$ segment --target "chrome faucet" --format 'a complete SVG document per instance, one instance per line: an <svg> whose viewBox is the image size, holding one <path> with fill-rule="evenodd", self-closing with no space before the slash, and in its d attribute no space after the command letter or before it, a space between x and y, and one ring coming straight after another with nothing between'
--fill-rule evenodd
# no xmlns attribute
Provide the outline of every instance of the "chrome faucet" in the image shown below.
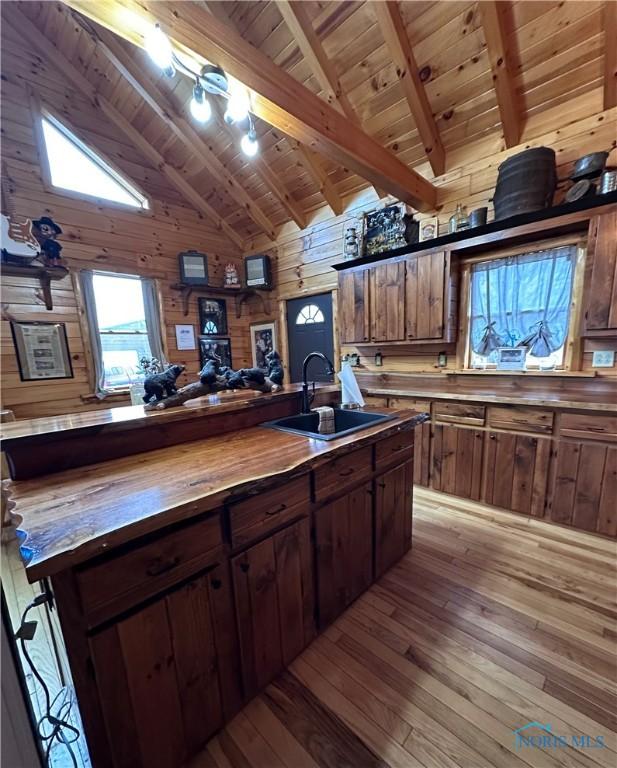
<svg viewBox="0 0 617 768"><path fill-rule="evenodd" d="M313 394L309 396L309 387L307 379L307 370L309 362L314 358L320 358L326 363L326 375L333 375L335 371L332 362L322 353L318 351L315 351L308 354L303 362L302 371L302 377L303 381L302 386L302 413L305 414L310 413L310 406L314 397L314 388L315 384L313 381Z"/></svg>

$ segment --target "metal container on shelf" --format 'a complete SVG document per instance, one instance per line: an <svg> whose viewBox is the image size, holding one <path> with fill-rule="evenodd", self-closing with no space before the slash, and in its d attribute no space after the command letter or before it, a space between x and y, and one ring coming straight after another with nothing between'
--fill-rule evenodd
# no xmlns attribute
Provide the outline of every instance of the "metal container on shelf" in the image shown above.
<svg viewBox="0 0 617 768"><path fill-rule="evenodd" d="M493 199L496 220L504 219L518 214L534 212L549 207L552 203L557 180L554 150L546 147L539 147L526 150L509 158L500 165L497 182Z"/></svg>
<svg viewBox="0 0 617 768"><path fill-rule="evenodd" d="M606 170L602 175L600 183L599 194L606 194L612 192L617 191L617 169L613 169L609 170Z"/></svg>
<svg viewBox="0 0 617 768"><path fill-rule="evenodd" d="M488 207L481 207L472 211L471 212L469 218L469 224L471 228L485 225L487 223L487 219Z"/></svg>

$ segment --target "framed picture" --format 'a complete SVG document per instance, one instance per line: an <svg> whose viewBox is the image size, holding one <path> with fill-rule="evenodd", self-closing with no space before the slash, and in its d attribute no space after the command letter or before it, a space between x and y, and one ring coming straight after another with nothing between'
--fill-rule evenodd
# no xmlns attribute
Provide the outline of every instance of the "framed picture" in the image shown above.
<svg viewBox="0 0 617 768"><path fill-rule="evenodd" d="M497 350L497 370L525 370L526 366L526 361L527 347L499 347Z"/></svg>
<svg viewBox="0 0 617 768"><path fill-rule="evenodd" d="M253 362L253 366L264 369L267 368L266 355L275 349L277 345L275 322L262 324L250 324L251 345Z"/></svg>
<svg viewBox="0 0 617 768"><path fill-rule="evenodd" d="M208 285L209 281L208 274L208 270L207 255L197 251L190 250L179 253L178 257L181 282L187 285Z"/></svg>
<svg viewBox="0 0 617 768"><path fill-rule="evenodd" d="M231 344L229 338L208 338L200 337L199 342L201 368L208 359L214 359L220 365L232 368L232 361Z"/></svg>
<svg viewBox="0 0 617 768"><path fill-rule="evenodd" d="M186 325L182 324L180 325L175 325L176 343L178 350L196 350L196 345L195 334L193 325Z"/></svg>
<svg viewBox="0 0 617 768"><path fill-rule="evenodd" d="M437 237L439 232L439 221L437 217L430 217L432 218L425 219L419 222L419 241L421 242L432 239Z"/></svg>
<svg viewBox="0 0 617 768"><path fill-rule="evenodd" d="M70 378L74 377L68 345L65 323L34 322L26 323L12 321L11 329L18 360L20 377L22 381L27 381Z"/></svg>
<svg viewBox="0 0 617 768"><path fill-rule="evenodd" d="M200 297L198 300L200 328L200 335L226 335L228 331L226 301L218 299Z"/></svg>

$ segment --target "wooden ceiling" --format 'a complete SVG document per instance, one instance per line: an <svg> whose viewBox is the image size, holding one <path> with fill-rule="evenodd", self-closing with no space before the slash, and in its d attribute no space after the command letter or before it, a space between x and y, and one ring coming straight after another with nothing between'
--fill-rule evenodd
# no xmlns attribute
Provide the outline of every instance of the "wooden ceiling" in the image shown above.
<svg viewBox="0 0 617 768"><path fill-rule="evenodd" d="M604 41L617 39L615 3L563 1L473 2L262 2L136 3L132 0L98 0L94 3L2 2L3 19L66 76L67 82L100 110L162 175L179 196L209 218L240 247L245 240L265 234L272 240L283 223L293 220L301 227L310 221L310 213L325 204L340 214L343 197L373 183L380 194L405 188L420 207L431 208L432 180L448 168L448 152L494 131L503 136L503 147L518 144L527 118L592 89L604 87L605 108L617 104L614 42L609 50ZM253 90L254 111L279 127L256 120L261 154L252 160L240 153L238 130L224 124L219 109L210 124L200 127L188 115L192 84L186 77L164 78L143 51L122 37L140 42L127 14L133 7L154 13L171 36L199 55L220 48L220 62L232 74L247 63L236 60L234 45L220 45L220 23L226 24L280 68L259 67L256 73L248 71L244 80ZM316 114L332 135L318 136L310 123ZM279 86L281 110L274 109L272 95ZM93 17L115 30L122 38L93 22ZM329 106L312 110L316 96ZM178 16L187 16L186 29Z"/></svg>

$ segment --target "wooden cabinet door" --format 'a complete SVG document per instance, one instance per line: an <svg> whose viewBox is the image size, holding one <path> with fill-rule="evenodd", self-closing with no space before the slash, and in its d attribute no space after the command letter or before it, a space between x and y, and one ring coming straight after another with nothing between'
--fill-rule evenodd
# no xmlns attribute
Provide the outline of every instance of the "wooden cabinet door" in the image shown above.
<svg viewBox="0 0 617 768"><path fill-rule="evenodd" d="M303 519L249 549L232 559L232 567L245 695L251 697L264 687L310 642L315 633L313 582L311 559L310 528L308 519Z"/></svg>
<svg viewBox="0 0 617 768"><path fill-rule="evenodd" d="M435 424L432 428L432 470L431 474L432 486L435 490L477 500L480 499L484 437L484 431L447 424Z"/></svg>
<svg viewBox="0 0 617 768"><path fill-rule="evenodd" d="M617 537L617 446L595 442L560 440L557 444L555 473L552 492L547 508L551 520L611 536Z"/></svg>
<svg viewBox="0 0 617 768"><path fill-rule="evenodd" d="M426 487L430 486L430 451L431 423L427 421L415 428L414 443L414 474L413 481L415 485L420 485Z"/></svg>
<svg viewBox="0 0 617 768"><path fill-rule="evenodd" d="M228 567L226 563L156 600L94 634L90 640L90 651L114 768L177 768L202 748L206 742L241 705L240 679L235 622Z"/></svg>
<svg viewBox="0 0 617 768"><path fill-rule="evenodd" d="M401 341L405 339L405 261L383 264L372 268L370 276L371 318L371 341L375 342L390 341Z"/></svg>
<svg viewBox="0 0 617 768"><path fill-rule="evenodd" d="M409 461L377 477L375 481L375 531L374 536L375 558L375 577L379 578L411 548L412 522L413 480L413 461Z"/></svg>
<svg viewBox="0 0 617 768"><path fill-rule="evenodd" d="M487 503L513 511L539 517L544 516L551 445L550 439L528 435L489 431L486 437L483 477L483 489L482 500Z"/></svg>
<svg viewBox="0 0 617 768"><path fill-rule="evenodd" d="M587 331L603 331L617 329L617 212L595 216L590 223L587 258L591 266L591 272L587 294L587 306L585 312L585 325Z"/></svg>
<svg viewBox="0 0 617 768"><path fill-rule="evenodd" d="M372 581L373 539L372 504L372 483L368 482L350 493L318 509L315 516L317 575L317 603L320 628L327 626L357 597L369 587Z"/></svg>
<svg viewBox="0 0 617 768"><path fill-rule="evenodd" d="M442 252L413 256L406 260L406 281L405 294L406 316L406 340L417 341L445 338L445 320L448 308L446 298L450 266L449 254Z"/></svg>
<svg viewBox="0 0 617 768"><path fill-rule="evenodd" d="M359 270L339 273L338 316L340 332L340 342L345 345L370 341L370 312L369 289L369 269Z"/></svg>

